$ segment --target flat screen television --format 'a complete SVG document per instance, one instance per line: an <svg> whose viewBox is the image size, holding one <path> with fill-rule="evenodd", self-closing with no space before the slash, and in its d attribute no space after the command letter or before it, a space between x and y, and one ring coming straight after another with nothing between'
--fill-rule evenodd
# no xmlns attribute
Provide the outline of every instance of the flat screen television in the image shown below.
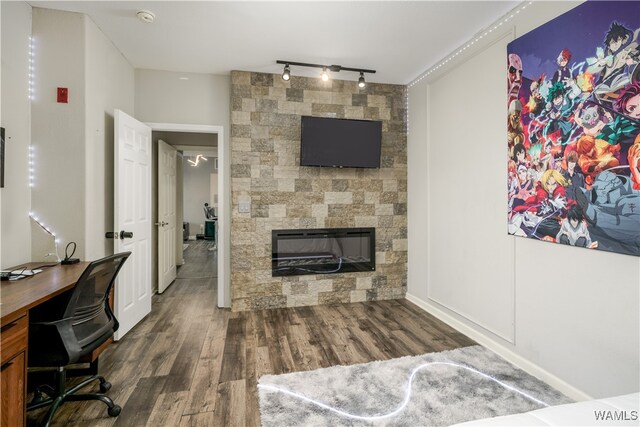
<svg viewBox="0 0 640 427"><path fill-rule="evenodd" d="M329 118L302 116L301 129L301 149L300 166L340 167L367 168L380 168L382 130L382 121L373 121Z"/></svg>

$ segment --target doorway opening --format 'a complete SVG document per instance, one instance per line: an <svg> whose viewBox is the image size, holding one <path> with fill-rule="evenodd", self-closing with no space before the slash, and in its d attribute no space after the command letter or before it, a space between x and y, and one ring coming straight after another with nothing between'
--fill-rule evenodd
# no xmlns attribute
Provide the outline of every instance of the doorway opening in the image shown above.
<svg viewBox="0 0 640 427"><path fill-rule="evenodd" d="M230 214L228 210L229 193L228 162L228 149L224 141L224 135L222 126L190 125L163 123L147 123L152 130L154 165L152 193L153 218L156 225L153 236L155 257L153 263L158 285L162 286L162 265L166 264L162 257L164 252L160 252L163 242L161 235L165 232L162 215L162 187L166 187L171 178L162 165L162 158L166 146L175 151L176 165L175 191L176 207L176 228L171 234L175 237L173 241L175 264L180 266L184 261L184 250L196 240L204 240L210 250L209 256L216 257L218 307L230 307L230 295L228 275L229 269L229 228Z"/></svg>
<svg viewBox="0 0 640 427"><path fill-rule="evenodd" d="M206 240L213 243L213 247L217 246L218 193L217 189L218 175L218 165L217 150L210 150L205 147L180 145L176 147L182 155L183 201L183 241L188 245L188 241L199 240Z"/></svg>

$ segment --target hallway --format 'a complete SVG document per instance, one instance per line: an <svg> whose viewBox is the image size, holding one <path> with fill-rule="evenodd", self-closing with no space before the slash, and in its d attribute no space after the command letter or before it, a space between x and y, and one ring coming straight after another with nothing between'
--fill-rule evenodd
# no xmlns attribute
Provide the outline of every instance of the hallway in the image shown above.
<svg viewBox="0 0 640 427"><path fill-rule="evenodd" d="M64 405L54 420L56 426L256 426L260 425L256 382L261 375L308 370L340 364L352 364L445 350L475 344L471 340L437 320L406 300L398 300L233 313L216 307L216 287L215 252L207 250L211 243L207 241L191 241L185 252L186 264L179 269L178 278L163 295L154 295L151 314L120 341L110 346L100 359L100 372L114 385L107 394L124 409L118 418L107 417L105 406L98 402L72 402ZM34 425L43 413L29 414L29 425Z"/></svg>

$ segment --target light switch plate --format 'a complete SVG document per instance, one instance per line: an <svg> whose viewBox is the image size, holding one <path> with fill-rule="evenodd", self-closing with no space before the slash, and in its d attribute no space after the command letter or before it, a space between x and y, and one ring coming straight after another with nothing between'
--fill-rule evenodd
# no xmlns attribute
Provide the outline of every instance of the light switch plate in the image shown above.
<svg viewBox="0 0 640 427"><path fill-rule="evenodd" d="M240 202L239 205L239 213L250 213L251 209L251 207L250 202Z"/></svg>

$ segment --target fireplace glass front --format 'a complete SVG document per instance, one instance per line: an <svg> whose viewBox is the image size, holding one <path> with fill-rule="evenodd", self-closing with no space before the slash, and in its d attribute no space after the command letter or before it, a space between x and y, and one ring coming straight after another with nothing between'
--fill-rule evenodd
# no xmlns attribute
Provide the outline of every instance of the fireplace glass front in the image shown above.
<svg viewBox="0 0 640 427"><path fill-rule="evenodd" d="M375 271L375 228L341 228L337 229L272 230L272 276L304 275L309 274L326 274L365 271Z"/></svg>

